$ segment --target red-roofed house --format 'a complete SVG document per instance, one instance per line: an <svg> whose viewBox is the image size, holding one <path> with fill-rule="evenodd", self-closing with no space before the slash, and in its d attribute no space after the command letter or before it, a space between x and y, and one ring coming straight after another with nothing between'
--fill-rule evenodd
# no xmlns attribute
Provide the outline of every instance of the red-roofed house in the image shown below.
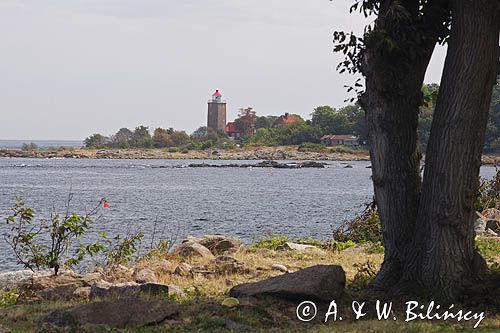
<svg viewBox="0 0 500 333"><path fill-rule="evenodd" d="M301 119L299 116L293 115L288 114L290 113L284 113L286 114L282 115L275 120L272 126L273 127L278 127L284 125L293 123L300 120Z"/></svg>
<svg viewBox="0 0 500 333"><path fill-rule="evenodd" d="M321 139L321 143L328 146L336 146L340 145L353 146L359 146L360 142L358 137L353 135L335 135L329 134L331 135L324 135Z"/></svg>
<svg viewBox="0 0 500 333"><path fill-rule="evenodd" d="M238 128L235 122L228 122L226 125L224 130L227 135L232 138L238 138L242 136L243 134Z"/></svg>

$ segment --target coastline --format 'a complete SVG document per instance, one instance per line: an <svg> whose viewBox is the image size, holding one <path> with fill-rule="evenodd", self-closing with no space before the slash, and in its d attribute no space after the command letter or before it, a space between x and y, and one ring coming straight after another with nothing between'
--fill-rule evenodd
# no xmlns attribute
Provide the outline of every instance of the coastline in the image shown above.
<svg viewBox="0 0 500 333"><path fill-rule="evenodd" d="M319 152L304 151L300 151L298 146L282 146L278 147L249 147L225 150L212 149L208 150L191 150L187 152L170 152L165 149L96 149L74 148L39 149L35 150L25 151L18 149L0 149L0 157L31 158L78 158L101 159L182 159L205 160L313 160L336 161L369 161L368 151L353 149L348 152L331 152L327 150Z"/></svg>
<svg viewBox="0 0 500 333"><path fill-rule="evenodd" d="M41 159L54 158L74 158L103 159L170 159L215 160L287 160L302 161L306 160L327 161L370 161L369 152L365 149L355 149L349 148L332 151L327 148L323 151L304 151L295 146L260 147L250 147L222 150L215 149L205 150L191 150L187 152L170 152L165 149L96 149L61 147L62 148L39 149L27 151L19 149L0 149L0 158L37 158ZM482 155L482 165L487 165L500 166L500 155Z"/></svg>

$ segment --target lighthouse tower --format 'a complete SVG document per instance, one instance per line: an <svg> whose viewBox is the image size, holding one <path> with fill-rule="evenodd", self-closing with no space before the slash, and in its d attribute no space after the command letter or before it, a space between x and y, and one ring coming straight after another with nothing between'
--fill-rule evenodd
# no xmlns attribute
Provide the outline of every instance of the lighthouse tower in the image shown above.
<svg viewBox="0 0 500 333"><path fill-rule="evenodd" d="M212 99L208 101L208 108L207 127L216 130L224 130L226 123L226 102L222 98L222 94L217 89L213 95L212 94Z"/></svg>

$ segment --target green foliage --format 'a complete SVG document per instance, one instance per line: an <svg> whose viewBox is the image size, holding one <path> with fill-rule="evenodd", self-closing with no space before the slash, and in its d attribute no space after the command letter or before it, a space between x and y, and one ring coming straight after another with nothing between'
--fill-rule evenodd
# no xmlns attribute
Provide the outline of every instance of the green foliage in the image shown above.
<svg viewBox="0 0 500 333"><path fill-rule="evenodd" d="M298 151L305 152L326 152L329 150L328 149L325 145L321 144L306 142L307 143L303 143L298 147Z"/></svg>
<svg viewBox="0 0 500 333"><path fill-rule="evenodd" d="M333 240L340 242L352 241L356 243L368 242L372 242L374 243L382 241L381 223L378 211L374 203L370 203L365 209L362 214L349 221L347 221L333 230Z"/></svg>
<svg viewBox="0 0 500 333"><path fill-rule="evenodd" d="M133 260L135 255L137 255L142 240L145 235L141 232L137 232L123 237L119 235L109 238L105 232L100 235L104 244L98 243L96 245L104 255L106 259L106 266L115 266L128 263Z"/></svg>
<svg viewBox="0 0 500 333"><path fill-rule="evenodd" d="M482 213L485 209L492 208L500 208L500 170L497 170L495 176L490 180L480 178L480 183L478 191L474 205L475 210Z"/></svg>
<svg viewBox="0 0 500 333"><path fill-rule="evenodd" d="M14 290L0 290L0 308L3 308L14 305L16 304L19 296L18 291L13 289Z"/></svg>
<svg viewBox="0 0 500 333"><path fill-rule="evenodd" d="M359 245L351 240L348 240L344 242L340 241L334 241L329 243L329 249L336 251L342 251L351 247L353 247L357 245Z"/></svg>
<svg viewBox="0 0 500 333"><path fill-rule="evenodd" d="M21 150L26 151L30 151L38 149L38 147L35 143L31 142L31 143L27 144L29 143L23 143L21 149Z"/></svg>
<svg viewBox="0 0 500 333"><path fill-rule="evenodd" d="M272 233L265 237L260 237L252 242L251 248L256 249L270 249L275 250L280 246L286 243L291 241L291 239L287 236L283 236Z"/></svg>
<svg viewBox="0 0 500 333"><path fill-rule="evenodd" d="M42 219L35 221L35 214L34 210L26 206L22 198L17 197L17 202L12 208L12 213L7 217L6 221L10 229L10 233L5 236L7 242L13 250L20 264L31 270L45 268L54 269L55 276L63 265L71 266L79 263L83 258L82 251L79 246L73 257L68 257L68 253L74 240L87 233L93 222L92 217L97 214L100 207L100 203L92 210L84 215L80 215L70 211L70 204L72 196L70 193L64 214L52 213L49 219ZM44 236L48 236L48 241L44 241Z"/></svg>
<svg viewBox="0 0 500 333"><path fill-rule="evenodd" d="M90 148L103 148L106 146L108 139L102 135L97 133L87 137L84 141L85 147Z"/></svg>
<svg viewBox="0 0 500 333"><path fill-rule="evenodd" d="M257 119L255 110L251 106L246 108L240 108L238 113L238 117L235 121L236 126L241 133L242 133L243 137L251 137L254 133L256 121Z"/></svg>
<svg viewBox="0 0 500 333"><path fill-rule="evenodd" d="M354 267L357 271L353 279L350 284L351 290L361 290L367 287L374 279L377 271L374 267L373 263L369 260L364 263L354 264Z"/></svg>
<svg viewBox="0 0 500 333"><path fill-rule="evenodd" d="M482 255L486 258L498 258L500 255L500 241L496 239L490 238L480 238L476 239L476 246Z"/></svg>
<svg viewBox="0 0 500 333"><path fill-rule="evenodd" d="M140 126L136 127L133 133L131 145L132 147L145 148L149 148L153 147L153 140L149 132L149 131L148 127L144 126Z"/></svg>

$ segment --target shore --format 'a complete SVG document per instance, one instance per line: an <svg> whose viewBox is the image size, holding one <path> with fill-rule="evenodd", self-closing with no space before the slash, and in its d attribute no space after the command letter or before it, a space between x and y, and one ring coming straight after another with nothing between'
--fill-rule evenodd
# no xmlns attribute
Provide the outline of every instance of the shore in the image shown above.
<svg viewBox="0 0 500 333"><path fill-rule="evenodd" d="M0 149L0 157L13 158L78 158L101 159L183 159L206 160L295 160L302 161L306 160L327 161L369 161L369 151L366 149L343 147L326 147L321 151L305 151L297 146L279 146L277 147L250 147L222 150L217 149L195 150L172 152L167 149L103 149L69 148L62 147L58 148L29 150L29 151L18 149ZM500 155L482 155L482 165L493 165L500 166Z"/></svg>
<svg viewBox="0 0 500 333"><path fill-rule="evenodd" d="M81 158L104 159L184 159L217 160L315 160L336 161L369 160L369 155L368 150L362 149L352 149L346 148L345 151L338 152L334 152L328 149L320 152L302 151L296 146L281 146L279 147L249 147L225 150L212 149L206 150L190 150L186 152L170 152L166 149L101 149L69 148L41 149L26 151L18 149L4 149L0 150L0 157L33 158Z"/></svg>

